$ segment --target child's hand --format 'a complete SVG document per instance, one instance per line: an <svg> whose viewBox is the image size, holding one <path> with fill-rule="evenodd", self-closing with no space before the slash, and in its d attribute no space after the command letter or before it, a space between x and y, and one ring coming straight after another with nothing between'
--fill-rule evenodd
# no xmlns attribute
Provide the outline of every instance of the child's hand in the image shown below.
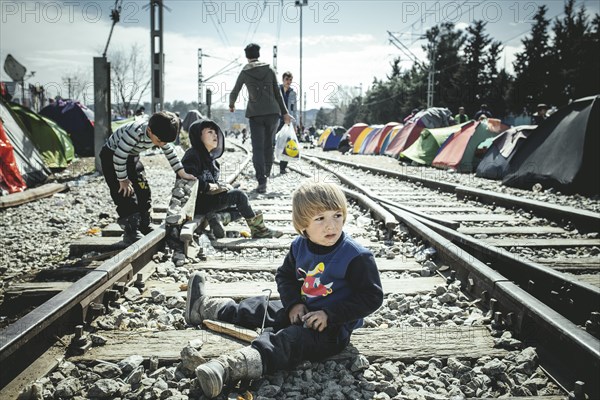
<svg viewBox="0 0 600 400"><path fill-rule="evenodd" d="M197 178L193 175L189 174L182 169L177 173L180 178L188 180L197 180Z"/></svg>
<svg viewBox="0 0 600 400"><path fill-rule="evenodd" d="M318 311L314 311L306 313L302 318L303 323L304 321L304 326L310 329L317 330L321 333L328 325L328 315L324 311L320 310Z"/></svg>
<svg viewBox="0 0 600 400"><path fill-rule="evenodd" d="M132 183L129 179L124 179L126 180L119 181L119 188L118 193L122 193L124 197L129 197L134 194L134 191Z"/></svg>
<svg viewBox="0 0 600 400"><path fill-rule="evenodd" d="M308 312L308 310L305 304L299 303L298 303L291 308L288 315L290 320L291 324L302 324L303 320L303 316Z"/></svg>

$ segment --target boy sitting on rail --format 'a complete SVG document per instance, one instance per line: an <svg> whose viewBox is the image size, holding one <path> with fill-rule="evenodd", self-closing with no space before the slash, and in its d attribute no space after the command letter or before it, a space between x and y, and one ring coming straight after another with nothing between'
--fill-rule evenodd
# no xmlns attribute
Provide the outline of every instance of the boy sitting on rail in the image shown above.
<svg viewBox="0 0 600 400"><path fill-rule="evenodd" d="M379 308L384 300L379 273L372 254L342 231L347 215L346 197L337 185L325 183L309 183L300 186L293 194L292 215L293 225L300 236L295 239L282 265L277 270L276 281L281 300L265 302L264 296L248 298L237 304L232 299L208 297L205 293L205 274L195 271L189 279L185 315L188 324L199 325L205 319L215 319L253 329L263 325L272 329L272 333L265 331L247 347L219 357L197 367L195 372L205 395L211 398L219 396L224 384L244 379L254 379L281 369L291 369L304 360L318 361L341 352L349 343L352 331L362 325L364 318Z"/></svg>
<svg viewBox="0 0 600 400"><path fill-rule="evenodd" d="M225 146L224 134L221 129L214 121L209 120L195 121L189 129L191 148L187 150L182 159L184 170L198 179L198 190L194 214L206 214L213 235L217 238L222 238L226 235L223 225L242 216L246 219L253 238L265 238L280 237L282 232L269 229L264 224L262 213L255 213L250 206L247 195L242 191L225 184L219 182L220 170L220 165L217 159L222 156Z"/></svg>
<svg viewBox="0 0 600 400"><path fill-rule="evenodd" d="M107 140L100 153L101 162L104 178L109 187L111 196L116 206L119 217L118 222L124 232L123 241L128 245L140 238L139 232L146 234L151 231L150 224L151 192L149 185L144 174L144 167L140 161L139 154L145 150L156 146L160 147L167 158L172 168L180 178L195 180L195 177L186 173L170 143L176 140L179 127L179 120L172 112L157 112L148 120L143 119L126 124L115 131Z"/></svg>

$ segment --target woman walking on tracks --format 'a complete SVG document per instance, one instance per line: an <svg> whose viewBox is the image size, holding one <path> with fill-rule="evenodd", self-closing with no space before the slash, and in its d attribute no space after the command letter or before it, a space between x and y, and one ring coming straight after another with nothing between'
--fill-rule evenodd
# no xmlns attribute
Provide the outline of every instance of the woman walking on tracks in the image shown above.
<svg viewBox="0 0 600 400"><path fill-rule="evenodd" d="M253 163L258 183L256 190L259 193L267 193L267 180L270 175L273 162L273 142L281 114L286 124L290 124L290 118L279 88L275 73L268 63L259 62L260 52L260 46L251 42L244 50L248 63L242 70L230 95L229 107L231 112L235 112L235 103L242 86L246 85L249 97L245 115L249 120L250 132L253 154Z"/></svg>
<svg viewBox="0 0 600 400"><path fill-rule="evenodd" d="M204 319L216 319L253 329L261 326L265 317L265 326L272 329L264 332L247 347L219 357L197 367L195 372L204 393L208 397L213 398L219 395L224 385L244 379L255 379L278 370L292 368L304 360L318 361L341 352L349 344L352 331L362 325L364 318L379 308L384 300L379 273L372 254L342 231L347 215L346 199L340 188L334 184L320 183L307 183L294 192L292 202L292 218L294 227L300 235L292 243L290 250L276 273L276 282L281 301L269 301L267 305L263 296L245 299L238 304L231 299L206 296L204 273L194 272L189 279L185 316L186 322L192 325L200 325Z"/></svg>

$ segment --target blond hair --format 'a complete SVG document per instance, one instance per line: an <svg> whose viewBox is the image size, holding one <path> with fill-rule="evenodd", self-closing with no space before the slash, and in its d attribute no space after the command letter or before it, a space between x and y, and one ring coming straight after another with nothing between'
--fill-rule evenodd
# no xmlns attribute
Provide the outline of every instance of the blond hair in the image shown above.
<svg viewBox="0 0 600 400"><path fill-rule="evenodd" d="M314 182L309 182L303 184L295 190L292 196L292 221L295 229L299 234L303 235L303 231L308 227L315 216L326 211L342 211L344 224L347 216L347 205L346 198L340 187L334 183Z"/></svg>

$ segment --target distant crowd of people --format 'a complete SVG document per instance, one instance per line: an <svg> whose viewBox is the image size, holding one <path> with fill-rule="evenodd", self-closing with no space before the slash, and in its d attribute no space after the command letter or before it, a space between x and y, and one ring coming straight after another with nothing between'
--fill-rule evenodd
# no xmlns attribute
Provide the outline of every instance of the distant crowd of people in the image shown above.
<svg viewBox="0 0 600 400"><path fill-rule="evenodd" d="M539 103L536 107L536 111L532 113L525 106L520 114L516 115L511 111L506 111L505 115L501 117L502 122L509 126L522 125L538 125L550 115L556 111L555 107L550 108L546 103ZM477 112L475 112L471 118L465 111L465 107L461 106L458 109L458 113L454 115L453 119L457 124L461 124L471 120L479 121L480 120L494 117L494 116L487 104L483 103ZM404 123L408 122L421 111L419 108L415 108L403 120Z"/></svg>

